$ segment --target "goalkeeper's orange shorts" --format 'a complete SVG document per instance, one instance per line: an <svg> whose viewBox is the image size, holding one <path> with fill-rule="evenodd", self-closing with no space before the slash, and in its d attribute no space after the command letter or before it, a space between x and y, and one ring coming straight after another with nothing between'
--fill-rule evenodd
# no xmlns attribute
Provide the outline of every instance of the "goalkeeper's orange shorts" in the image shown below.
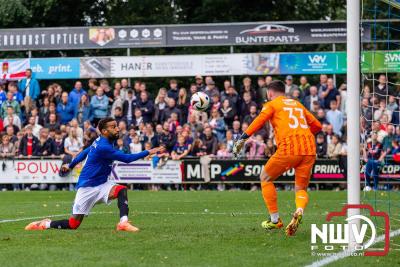
<svg viewBox="0 0 400 267"><path fill-rule="evenodd" d="M265 172L271 177L270 181L274 181L276 179L285 172L293 168L294 168L295 172L295 186L306 187L308 186L311 175L316 158L316 156L308 155L294 155L282 156L274 154L267 162L264 167Z"/></svg>

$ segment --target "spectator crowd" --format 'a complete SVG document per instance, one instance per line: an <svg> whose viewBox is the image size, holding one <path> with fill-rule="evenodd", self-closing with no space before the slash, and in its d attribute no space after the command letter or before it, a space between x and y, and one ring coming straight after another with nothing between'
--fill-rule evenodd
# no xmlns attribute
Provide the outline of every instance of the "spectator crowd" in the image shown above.
<svg viewBox="0 0 400 267"><path fill-rule="evenodd" d="M145 82L137 81L130 87L127 78L110 84L108 80L90 79L86 85L77 80L72 88L63 88L55 82L46 88L40 88L39 82L32 77L32 71L28 68L25 78L18 82L1 83L0 88L0 129L2 133L0 151L2 157L44 157L59 156L66 160L70 160L97 138L96 125L103 118L110 116L116 119L120 130L120 137L116 143L117 148L127 153L134 153L160 145L166 146L168 152L160 156L159 165L167 158L177 159L210 155L227 159L232 156L230 151L236 138L243 133L255 118L266 101L266 86L274 79L270 76L258 77L255 81L246 76L239 85L235 87L228 79L217 85L211 76L196 76L193 83L182 85L172 78L167 85L156 90L149 90ZM344 159L347 155L346 134L346 107L347 89L346 84L342 84L337 88L333 79L322 73L317 84L310 84L305 76L300 76L299 85L295 83L293 77L288 75L285 80L287 96L298 100L317 117L323 126L321 131L316 137L318 158ZM376 84L366 84L361 93L361 135L364 145L364 160L371 158L379 160L399 153L400 130L399 125L399 92L388 83L386 75L381 74ZM248 140L242 155L251 158L260 158L272 156L276 149L272 127L268 123ZM211 99L210 108L206 111L196 111L190 105L190 96L199 91L206 93ZM377 143L381 148L379 155L371 154Z"/></svg>

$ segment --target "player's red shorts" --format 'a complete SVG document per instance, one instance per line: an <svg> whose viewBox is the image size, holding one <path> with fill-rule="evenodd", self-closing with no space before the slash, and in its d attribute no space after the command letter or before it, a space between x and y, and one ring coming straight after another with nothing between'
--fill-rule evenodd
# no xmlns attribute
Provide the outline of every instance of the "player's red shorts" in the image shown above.
<svg viewBox="0 0 400 267"><path fill-rule="evenodd" d="M267 162L264 167L265 172L271 177L272 182L285 172L293 168L295 169L295 186L306 187L308 186L311 175L316 158L316 156L308 155L300 155L282 156L274 154Z"/></svg>

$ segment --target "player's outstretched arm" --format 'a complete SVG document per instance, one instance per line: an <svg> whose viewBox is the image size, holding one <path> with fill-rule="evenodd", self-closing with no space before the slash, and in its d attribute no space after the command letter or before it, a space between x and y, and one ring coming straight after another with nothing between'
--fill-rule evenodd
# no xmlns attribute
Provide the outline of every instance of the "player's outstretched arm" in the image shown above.
<svg viewBox="0 0 400 267"><path fill-rule="evenodd" d="M69 169L73 169L76 165L84 160L87 156L90 150L90 146L88 147L76 156L68 166Z"/></svg>
<svg viewBox="0 0 400 267"><path fill-rule="evenodd" d="M314 135L321 131L322 127L322 126L318 119L316 119L314 115L305 108L303 106L307 124L309 125L310 129L310 130Z"/></svg>
<svg viewBox="0 0 400 267"><path fill-rule="evenodd" d="M105 151L104 152L104 158L120 161L125 163L129 163L145 157L149 155L151 155L163 150L165 148L163 147L159 147L143 151L138 153L130 154L126 154L120 150L112 149Z"/></svg>

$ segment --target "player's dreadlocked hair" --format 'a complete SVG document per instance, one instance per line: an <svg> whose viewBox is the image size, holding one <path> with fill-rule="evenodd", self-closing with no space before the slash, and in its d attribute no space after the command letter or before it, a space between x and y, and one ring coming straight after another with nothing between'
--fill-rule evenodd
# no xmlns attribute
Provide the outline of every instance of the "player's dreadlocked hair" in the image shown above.
<svg viewBox="0 0 400 267"><path fill-rule="evenodd" d="M285 92L285 85L282 81L278 80L276 80L272 81L269 85L268 83L267 89L269 90L272 90L276 92L286 93Z"/></svg>
<svg viewBox="0 0 400 267"><path fill-rule="evenodd" d="M107 123L113 121L115 121L115 119L110 117L106 117L106 118L101 119L98 124L98 128L101 134L101 131L107 127Z"/></svg>

